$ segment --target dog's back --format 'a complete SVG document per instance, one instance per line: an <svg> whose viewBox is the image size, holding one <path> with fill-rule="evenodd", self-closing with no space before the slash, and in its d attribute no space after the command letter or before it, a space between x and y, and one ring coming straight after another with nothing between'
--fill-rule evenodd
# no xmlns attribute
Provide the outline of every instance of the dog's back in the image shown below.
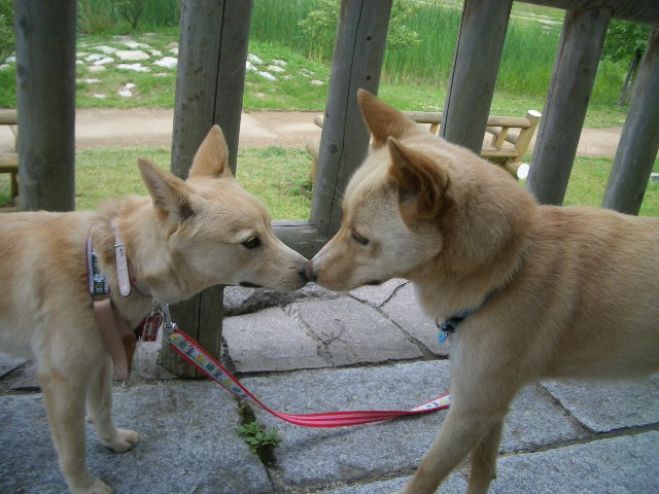
<svg viewBox="0 0 659 494"><path fill-rule="evenodd" d="M544 326L549 332L558 321L562 321L562 328L556 327L557 335L548 335L546 341L556 341L547 374L557 377L619 377L648 374L659 370L659 219L629 216L606 210L580 207L566 208L542 206L538 210L536 229L537 236L529 256L528 283L535 300L526 300L536 312L546 312Z"/></svg>
<svg viewBox="0 0 659 494"><path fill-rule="evenodd" d="M44 321L45 317L52 318L71 310L71 304L88 305L89 298L85 289L86 279L85 238L94 213L56 213L39 212L35 213L13 213L0 216L0 316L0 347L11 353L29 356L29 345L35 343L32 339L36 330L56 321ZM62 304L58 307L50 307L54 304ZM62 298L56 294L65 294Z"/></svg>

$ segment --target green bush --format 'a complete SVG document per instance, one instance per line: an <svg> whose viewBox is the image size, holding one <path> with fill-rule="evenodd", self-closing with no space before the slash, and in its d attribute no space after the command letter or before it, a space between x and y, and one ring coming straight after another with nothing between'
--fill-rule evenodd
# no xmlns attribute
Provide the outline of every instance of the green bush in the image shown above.
<svg viewBox="0 0 659 494"><path fill-rule="evenodd" d="M14 12L12 0L0 0L0 64L2 64L10 55L14 53L15 49L14 20Z"/></svg>

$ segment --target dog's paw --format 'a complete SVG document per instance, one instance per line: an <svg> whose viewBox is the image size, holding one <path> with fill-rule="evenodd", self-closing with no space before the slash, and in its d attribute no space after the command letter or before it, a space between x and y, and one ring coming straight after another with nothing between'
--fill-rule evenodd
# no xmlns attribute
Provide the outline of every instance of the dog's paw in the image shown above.
<svg viewBox="0 0 659 494"><path fill-rule="evenodd" d="M91 481L88 486L82 487L72 488L71 490L73 494L112 494L112 489L105 483L101 479L91 477Z"/></svg>
<svg viewBox="0 0 659 494"><path fill-rule="evenodd" d="M139 439L139 434L135 431L124 429L118 429L115 437L106 443L106 446L118 453L122 453L127 451L134 447L138 443Z"/></svg>

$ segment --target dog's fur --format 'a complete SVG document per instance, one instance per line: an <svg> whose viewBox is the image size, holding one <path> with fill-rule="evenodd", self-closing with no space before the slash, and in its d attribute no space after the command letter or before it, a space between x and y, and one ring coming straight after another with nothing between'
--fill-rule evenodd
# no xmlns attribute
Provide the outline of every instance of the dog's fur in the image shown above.
<svg viewBox="0 0 659 494"><path fill-rule="evenodd" d="M113 305L130 327L135 327L151 311L153 299L167 303L184 300L212 285L248 283L279 289L297 289L306 282L303 274L306 260L277 239L271 228L269 215L261 204L234 181L229 168L227 147L221 129L215 125L210 131L195 155L188 180L183 181L146 160L139 160L139 168L151 197L131 197L105 204L99 212L69 213L15 213L0 215L0 348L4 351L35 357L61 470L72 493L110 493L108 485L90 475L85 460L84 416L86 400L88 413L103 444L118 452L129 450L139 441L137 432L115 428L111 416L111 361L103 345L95 321L88 289L85 242L90 233L103 271L109 277ZM135 288L127 298L119 295L114 256L114 238L109 224L114 220L125 242L131 273L143 294Z"/></svg>
<svg viewBox="0 0 659 494"><path fill-rule="evenodd" d="M422 306L429 316L440 321L466 309L476 309L450 337L452 405L437 437L414 476L403 489L404 493L431 493L470 451L471 469L468 493L485 493L493 479L503 420L515 395L523 385L544 378L612 378L642 376L659 370L659 219L634 217L594 208L542 206L504 171L465 149L417 129L414 123L363 90L357 96L373 141L370 153L347 187L343 205L343 222L337 235L313 258L309 272L321 285L336 290L348 290L365 283L401 276L413 282Z"/></svg>

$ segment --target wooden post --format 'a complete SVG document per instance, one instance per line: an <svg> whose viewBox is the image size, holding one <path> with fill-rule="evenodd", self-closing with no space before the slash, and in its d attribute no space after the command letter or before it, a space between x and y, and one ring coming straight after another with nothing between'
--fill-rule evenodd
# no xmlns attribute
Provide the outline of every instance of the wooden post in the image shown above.
<svg viewBox="0 0 659 494"><path fill-rule="evenodd" d="M650 35L647 49L640 66L629 111L625 122L607 187L603 203L603 207L615 209L623 213L638 214L659 147L659 27L655 26Z"/></svg>
<svg viewBox="0 0 659 494"><path fill-rule="evenodd" d="M363 122L356 98L357 89L363 88L377 94L383 60L392 0L342 0L340 18L332 65L327 104L321 137L318 160L318 173L313 193L311 223L323 235L330 236L338 229L341 219L340 194L345 188L350 178L365 156L368 147L369 135Z"/></svg>
<svg viewBox="0 0 659 494"><path fill-rule="evenodd" d="M441 135L449 141L466 147L478 154L481 150L494 90L512 3L512 0L465 0L460 27L443 115L443 121L441 127Z"/></svg>
<svg viewBox="0 0 659 494"><path fill-rule="evenodd" d="M69 211L75 209L74 176L75 78L75 54L77 1L67 0L58 2L23 0L15 0L16 13L17 99L19 132L19 209L27 210Z"/></svg>
<svg viewBox="0 0 659 494"><path fill-rule="evenodd" d="M232 170L235 174L237 156L248 41L252 7L252 1L184 0L181 10L179 54L172 150L172 171L180 177L187 177L194 153L213 124L219 124L225 135L229 150ZM183 329L195 338L215 357L220 357L223 307L223 287L213 287L190 300L171 307L173 319ZM180 360L173 351L166 347L162 351L162 363L169 370L179 376L188 377L200 376L189 365Z"/></svg>
<svg viewBox="0 0 659 494"><path fill-rule="evenodd" d="M586 11L567 11L565 17L556 59L538 136L534 150L534 154L527 185L541 203L562 205L596 73L605 34L611 11L605 8L593 8Z"/></svg>

